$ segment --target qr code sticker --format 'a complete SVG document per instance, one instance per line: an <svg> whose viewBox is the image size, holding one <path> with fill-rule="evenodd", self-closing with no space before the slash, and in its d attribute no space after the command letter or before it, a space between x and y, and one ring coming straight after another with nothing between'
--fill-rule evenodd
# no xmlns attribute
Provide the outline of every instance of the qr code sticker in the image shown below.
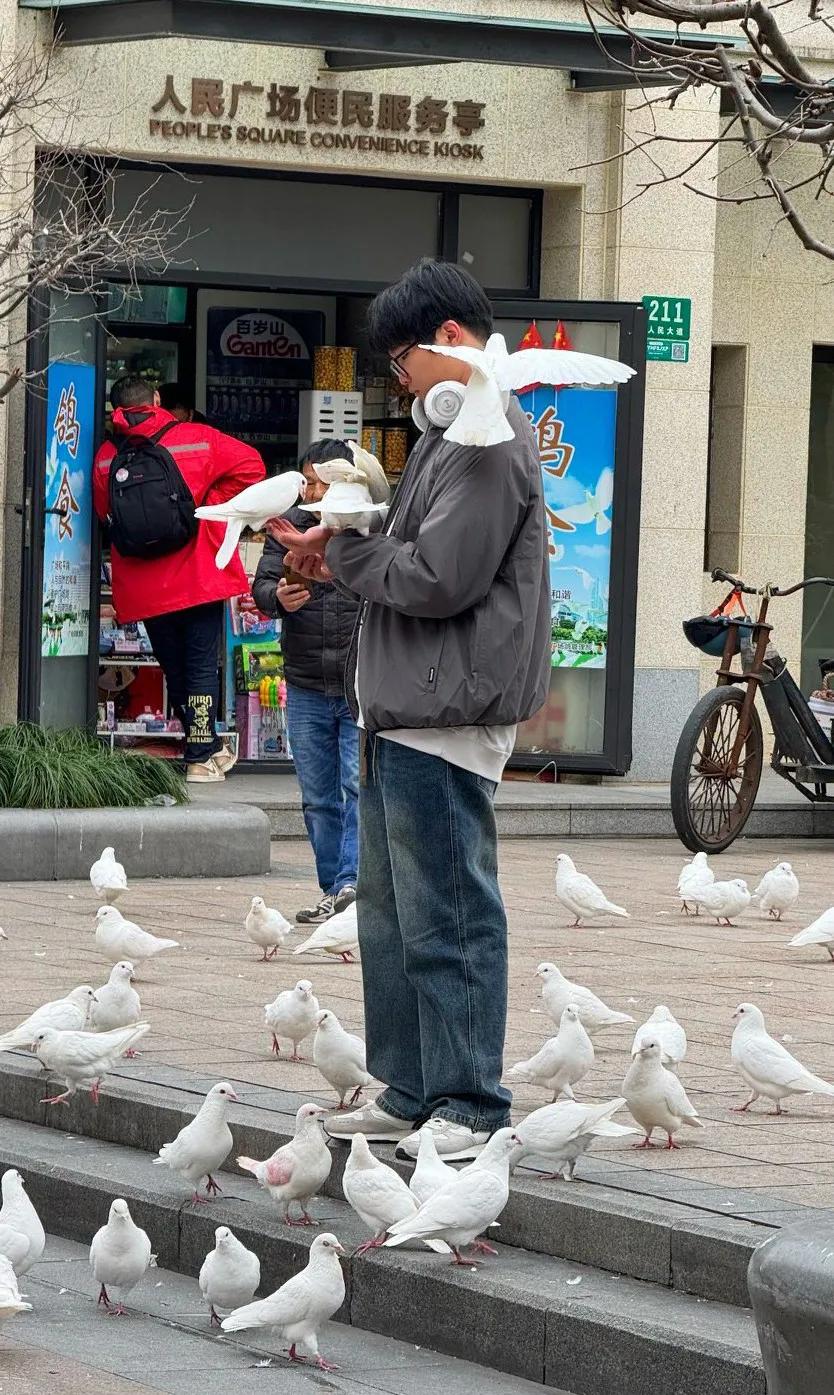
<svg viewBox="0 0 834 1395"><path fill-rule="evenodd" d="M682 343L673 343L671 345L671 356L672 360L686 361L686 352L687 346Z"/></svg>

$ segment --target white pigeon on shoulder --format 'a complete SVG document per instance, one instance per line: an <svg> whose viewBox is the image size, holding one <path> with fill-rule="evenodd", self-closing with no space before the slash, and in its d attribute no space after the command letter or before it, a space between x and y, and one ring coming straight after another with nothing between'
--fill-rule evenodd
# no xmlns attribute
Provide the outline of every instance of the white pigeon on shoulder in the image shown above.
<svg viewBox="0 0 834 1395"><path fill-rule="evenodd" d="M227 1122L228 1104L239 1099L229 1082L222 1081L210 1088L196 1116L183 1127L173 1141L162 1145L153 1164L166 1166L194 1186L193 1205L205 1202L222 1190L211 1175L222 1166L233 1146L233 1138ZM206 1198L199 1194L198 1185L202 1177L206 1178Z"/></svg>
<svg viewBox="0 0 834 1395"><path fill-rule="evenodd" d="M656 1127L667 1133L667 1149L674 1149L680 1146L673 1139L683 1126L704 1128L677 1075L663 1067L661 1059L661 1046L656 1037L645 1039L626 1073L622 1089L629 1111L644 1132L644 1141L634 1146L638 1148L654 1147L650 1137Z"/></svg>
<svg viewBox="0 0 834 1395"><path fill-rule="evenodd" d="M788 943L788 947L800 947L813 944L818 944L827 950L830 958L834 962L834 906L825 911L810 925L793 937Z"/></svg>
<svg viewBox="0 0 834 1395"><path fill-rule="evenodd" d="M260 1262L257 1255L246 1247L226 1225L215 1229L215 1246L206 1256L198 1277L200 1292L210 1308L210 1325L220 1327L222 1318L252 1300L260 1282Z"/></svg>
<svg viewBox="0 0 834 1395"><path fill-rule="evenodd" d="M16 1273L24 1275L43 1255L46 1242L46 1235L37 1210L26 1193L24 1179L16 1169L8 1169L2 1175L2 1207L0 1211L0 1226L7 1225L24 1235L30 1244L21 1266L16 1265Z"/></svg>
<svg viewBox="0 0 834 1395"><path fill-rule="evenodd" d="M752 899L771 918L780 920L784 912L789 911L798 898L800 889L798 880L789 862L782 861L766 873L752 894Z"/></svg>
<svg viewBox="0 0 834 1395"><path fill-rule="evenodd" d="M636 1134L636 1129L613 1122L612 1116L626 1105L623 1096L601 1104L589 1105L572 1100L562 1100L542 1107L530 1113L518 1126L519 1135L524 1139L523 1149L512 1165L512 1171L526 1157L534 1155L547 1161L554 1171L539 1175L539 1180L554 1180L561 1176L568 1180L573 1180L577 1160L588 1150L595 1138L616 1138Z"/></svg>
<svg viewBox="0 0 834 1395"><path fill-rule="evenodd" d="M103 1032L133 1025L141 1019L141 1001L131 982L135 975L134 965L128 960L122 960L113 966L107 983L95 991L90 1006L90 1025L93 1030ZM131 1047L126 1054L130 1058L138 1053Z"/></svg>
<svg viewBox="0 0 834 1395"><path fill-rule="evenodd" d="M560 1023L562 1014L570 1004L577 1008L581 1022L589 1036L593 1037L597 1032L614 1026L631 1023L635 1020L630 1015L613 1010L588 988L568 980L553 962L543 962L538 966L535 976L542 980L542 998L546 1011L556 1023Z"/></svg>
<svg viewBox="0 0 834 1395"><path fill-rule="evenodd" d="M684 866L678 879L677 889L681 904L681 911L686 914L690 914L690 903L694 904L696 917L699 913L699 904L695 898L698 892L715 881L714 871L709 867L706 853L700 850Z"/></svg>
<svg viewBox="0 0 834 1395"><path fill-rule="evenodd" d="M294 1137L262 1162L246 1156L237 1156L238 1166L254 1175L259 1184L280 1206L284 1223L291 1226L316 1225L316 1221L308 1214L307 1205L321 1191L329 1176L332 1164L332 1156L322 1131L322 1118L328 1111L313 1103L305 1103L297 1110ZM301 1218L293 1219L290 1215L290 1208L293 1201L299 1203Z"/></svg>
<svg viewBox="0 0 834 1395"><path fill-rule="evenodd" d="M202 521L226 521L225 537L216 554L215 562L218 569L224 569L234 556L241 533L247 525L254 532L261 531L269 519L281 517L294 505L297 499L306 497L306 481L298 470L289 470L249 486L231 498L221 503L200 506L195 511L195 516Z"/></svg>
<svg viewBox="0 0 834 1395"><path fill-rule="evenodd" d="M645 1040L656 1040L660 1043L662 1064L675 1072L687 1052L687 1040L685 1031L666 1005L658 1005L647 1020L636 1031L631 1050L632 1056L636 1056Z"/></svg>
<svg viewBox="0 0 834 1395"><path fill-rule="evenodd" d="M318 1001L313 992L313 985L309 980L300 979L293 989L285 990L278 994L273 1002L265 1005L265 1024L272 1032L272 1052L280 1056L280 1037L290 1038L293 1048L289 1061L299 1062L305 1059L298 1054L298 1046L315 1031L320 1008Z"/></svg>
<svg viewBox="0 0 834 1395"><path fill-rule="evenodd" d="M263 950L261 962L265 962L273 957L283 945L292 930L291 924L278 910L268 907L261 896L256 896L252 898L250 909L245 918L244 924L248 937Z"/></svg>
<svg viewBox="0 0 834 1395"><path fill-rule="evenodd" d="M15 1028L0 1037L0 1050L30 1047L39 1031L46 1027L52 1027L59 1031L81 1030L87 1025L89 1009L94 995L93 986L84 984L74 988L66 997L48 1002L37 1009Z"/></svg>
<svg viewBox="0 0 834 1395"><path fill-rule="evenodd" d="M767 1033L764 1016L759 1008L751 1003L741 1003L733 1015L735 1026L731 1046L731 1056L734 1065L752 1092L749 1100L743 1105L734 1107L733 1112L745 1112L761 1095L773 1101L776 1107L771 1113L778 1115L785 1113L780 1102L791 1095L817 1094L834 1097L834 1085L809 1071L777 1041Z"/></svg>
<svg viewBox="0 0 834 1395"><path fill-rule="evenodd" d="M339 1109L345 1108L345 1096L351 1091L350 1106L357 1102L364 1087L372 1083L373 1077L367 1072L365 1043L361 1038L346 1031L332 1011L324 1010L317 1015L317 1027L313 1048L313 1062L327 1082L335 1089L339 1098Z"/></svg>
<svg viewBox="0 0 834 1395"><path fill-rule="evenodd" d="M415 1216L419 1203L399 1173L372 1155L366 1136L360 1132L353 1134L350 1153L346 1163L342 1180L342 1188L345 1199L371 1232L371 1237L360 1244L354 1252L355 1257L382 1246L395 1223ZM436 1246L433 1241L429 1247L448 1252L448 1246Z"/></svg>
<svg viewBox="0 0 834 1395"><path fill-rule="evenodd" d="M572 1087L590 1071L594 1063L594 1049L590 1038L581 1021L579 1010L575 1004L568 1004L562 1012L558 1034L548 1040L534 1056L513 1066L508 1074L511 1079L543 1086L552 1092L554 1102L562 1094L574 1099Z"/></svg>
<svg viewBox="0 0 834 1395"><path fill-rule="evenodd" d="M730 926L735 918L749 908L751 897L746 882L742 879L738 878L730 881L716 881L709 885L705 885L690 898L715 917L717 923Z"/></svg>
<svg viewBox="0 0 834 1395"><path fill-rule="evenodd" d="M456 1174L456 1170L443 1160L437 1152L434 1131L430 1128L424 1127L419 1130L419 1142L416 1163L408 1182L408 1186L420 1207Z"/></svg>
<svg viewBox="0 0 834 1395"><path fill-rule="evenodd" d="M32 1304L25 1301L20 1292L13 1266L5 1256L0 1255L0 1319L8 1318L22 1312L32 1312Z"/></svg>
<svg viewBox="0 0 834 1395"><path fill-rule="evenodd" d="M150 1023L138 1023L133 1026L101 1033L78 1031L58 1031L53 1028L43 1028L34 1037L34 1047L41 1062L49 1071L64 1080L67 1088L63 1093L40 1101L49 1104L65 1103L79 1088L88 1088L94 1104L98 1105L101 1080L106 1073L115 1069L127 1051L134 1047L150 1029Z"/></svg>
<svg viewBox="0 0 834 1395"><path fill-rule="evenodd" d="M150 1267L153 1260L148 1234L133 1222L127 1202L120 1198L112 1202L107 1223L97 1231L91 1244L89 1257L94 1279L101 1285L97 1304L104 1304L109 1314L117 1316L126 1314L125 1299ZM113 1305L108 1289L117 1294L117 1303Z"/></svg>
<svg viewBox="0 0 834 1395"><path fill-rule="evenodd" d="M612 903L590 877L577 871L573 860L566 854L561 853L556 857L556 897L575 917L574 926L579 926L582 920L594 916L612 916L629 918L629 913L623 908Z"/></svg>
<svg viewBox="0 0 834 1395"><path fill-rule="evenodd" d="M127 876L123 865L116 860L114 847L109 846L104 848L99 859L92 864L89 875L91 884L99 899L111 905L128 889Z"/></svg>
<svg viewBox="0 0 834 1395"><path fill-rule="evenodd" d="M127 960L135 964L179 945L175 939L158 937L144 930L137 924L126 919L116 907L105 905L97 910L95 936L97 946L112 963Z"/></svg>
<svg viewBox="0 0 834 1395"><path fill-rule="evenodd" d="M295 955L315 950L343 958L343 962L354 962L354 954L359 944L356 902L352 902L345 910L330 917L315 929L308 939L294 950Z"/></svg>
<svg viewBox="0 0 834 1395"><path fill-rule="evenodd" d="M312 1359L317 1368L326 1372L336 1370L335 1366L319 1355L318 1332L323 1323L333 1317L345 1300L345 1281L337 1257L345 1253L335 1234L325 1233L316 1237L310 1248L308 1263L304 1270L292 1277L270 1296L236 1309L220 1324L224 1332L272 1328L289 1344L289 1359L294 1362ZM296 1352L301 1346L303 1354Z"/></svg>

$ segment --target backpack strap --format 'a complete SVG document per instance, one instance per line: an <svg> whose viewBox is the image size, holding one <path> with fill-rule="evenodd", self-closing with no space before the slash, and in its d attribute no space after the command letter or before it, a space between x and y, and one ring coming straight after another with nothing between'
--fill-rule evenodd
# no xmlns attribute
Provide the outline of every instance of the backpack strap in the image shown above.
<svg viewBox="0 0 834 1395"><path fill-rule="evenodd" d="M180 422L174 420L165 424L155 433L146 439L158 444L163 435L165 435L172 428L181 424Z"/></svg>

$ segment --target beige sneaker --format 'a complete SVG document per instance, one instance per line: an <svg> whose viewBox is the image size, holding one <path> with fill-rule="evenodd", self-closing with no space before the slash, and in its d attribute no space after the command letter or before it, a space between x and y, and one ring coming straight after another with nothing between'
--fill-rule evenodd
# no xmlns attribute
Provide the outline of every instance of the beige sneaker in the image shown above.
<svg viewBox="0 0 834 1395"><path fill-rule="evenodd" d="M225 772L218 767L213 756L206 761L189 763L186 770L186 783L207 783L225 781Z"/></svg>
<svg viewBox="0 0 834 1395"><path fill-rule="evenodd" d="M225 775L232 769L237 762L238 758L238 754L229 743L224 741L222 750L213 754L212 759L217 769Z"/></svg>

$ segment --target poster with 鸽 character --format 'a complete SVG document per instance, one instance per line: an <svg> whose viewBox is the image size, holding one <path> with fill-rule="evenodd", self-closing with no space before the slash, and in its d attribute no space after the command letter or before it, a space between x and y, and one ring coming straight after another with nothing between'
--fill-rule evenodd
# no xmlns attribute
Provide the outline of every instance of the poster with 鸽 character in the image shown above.
<svg viewBox="0 0 834 1395"><path fill-rule="evenodd" d="M92 472L95 420L95 366L54 361L49 364L47 379L47 450L45 464L45 510L41 654L45 658L87 655L89 646L91 537L92 533Z"/></svg>
<svg viewBox="0 0 834 1395"><path fill-rule="evenodd" d="M313 350L324 338L324 316L317 312L284 312L274 309L256 310L224 305L207 308L205 412L210 424L259 448L291 445L293 454L298 430L298 391L312 386Z"/></svg>
<svg viewBox="0 0 834 1395"><path fill-rule="evenodd" d="M606 667L617 395L616 389L559 388L541 385L519 394L519 402L533 425L542 464L545 504L548 518L552 614L552 667Z"/></svg>

